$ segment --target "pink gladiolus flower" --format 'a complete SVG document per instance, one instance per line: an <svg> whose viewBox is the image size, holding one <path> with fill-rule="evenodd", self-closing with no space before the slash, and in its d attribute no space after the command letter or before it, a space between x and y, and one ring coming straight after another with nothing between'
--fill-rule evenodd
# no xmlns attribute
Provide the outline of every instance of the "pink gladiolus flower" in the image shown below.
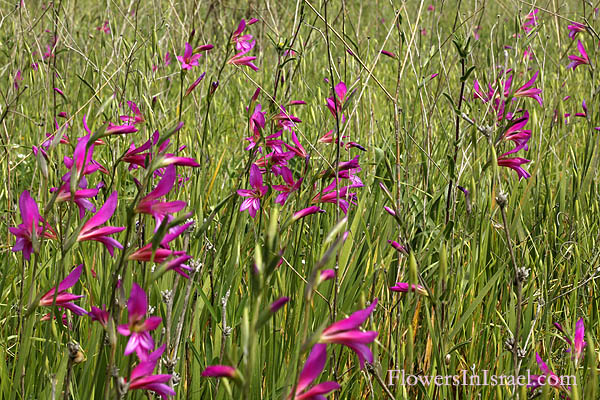
<svg viewBox="0 0 600 400"><path fill-rule="evenodd" d="M141 358L146 357L148 353L154 350L154 342L149 332L156 329L162 320L160 317L154 316L144 319L148 310L148 302L146 292L134 281L127 304L128 316L128 324L118 325L117 330L122 336L130 336L125 350L124 355L128 355L134 352Z"/></svg>
<svg viewBox="0 0 600 400"><path fill-rule="evenodd" d="M285 297L285 296L278 299L272 303L270 304L269 309L271 313L275 313L289 301L289 297Z"/></svg>
<svg viewBox="0 0 600 400"><path fill-rule="evenodd" d="M572 39L574 40L577 34L581 32L585 32L587 29L585 25L580 23L574 22L573 24L566 26L569 31L569 32L568 36Z"/></svg>
<svg viewBox="0 0 600 400"><path fill-rule="evenodd" d="M187 70L191 70L193 67L198 65L198 61L202 54L193 54L193 50L190 44L186 42L185 47L184 55L175 57L180 61L182 69Z"/></svg>
<svg viewBox="0 0 600 400"><path fill-rule="evenodd" d="M309 215L315 214L318 213L324 212L326 211L322 209L317 206L310 206L312 207L305 208L293 214L292 219L294 221L296 221Z"/></svg>
<svg viewBox="0 0 600 400"><path fill-rule="evenodd" d="M292 173L287 167L279 167L279 173L285 182L285 185L272 185L273 190L281 192L277 197L275 201L283 206L287 200L290 194L298 190L304 178L300 178L298 181L294 181Z"/></svg>
<svg viewBox="0 0 600 400"><path fill-rule="evenodd" d="M88 313L92 321L97 321L106 329L108 322L109 314L107 310L106 309L106 305L103 305L102 308L97 308L99 307L92 306L91 309Z"/></svg>
<svg viewBox="0 0 600 400"><path fill-rule="evenodd" d="M295 393L290 393L286 400L321 400L326 399L324 395L340 388L340 385L334 381L329 381L318 384L307 390L311 383L316 380L323 370L327 359L326 349L326 345L317 343L313 347L309 355L299 376L299 379L295 389Z"/></svg>
<svg viewBox="0 0 600 400"><path fill-rule="evenodd" d="M301 158L306 159L309 155L304 148L300 143L294 131L291 131L292 140L295 145L296 146L292 146L286 143L284 144L287 148L289 150L293 152L293 153Z"/></svg>
<svg viewBox="0 0 600 400"><path fill-rule="evenodd" d="M80 264L63 280L58 284L58 293L56 293L56 300L54 303L54 297L57 290L53 288L41 297L39 304L41 306L49 306L56 305L71 310L74 314L81 315L88 314L85 310L72 302L73 301L85 296L82 295L74 295L65 291L75 285L79 279L82 271L82 264Z"/></svg>
<svg viewBox="0 0 600 400"><path fill-rule="evenodd" d="M577 47L581 56L571 55L568 56L569 60L573 61L567 66L567 70L568 69L572 68L574 70L580 65L585 65L583 64L589 65L590 61L586 51L585 50L582 43L578 39Z"/></svg>
<svg viewBox="0 0 600 400"><path fill-rule="evenodd" d="M536 8L531 12L524 18L524 22L522 26L522 29L527 33L528 33L538 24L538 20L537 13L540 11Z"/></svg>
<svg viewBox="0 0 600 400"><path fill-rule="evenodd" d="M163 177L154 190L140 200L133 211L140 213L148 214L153 216L156 222L155 232L157 230L165 216L180 211L188 204L184 201L161 202L159 199L164 196L172 190L176 176L176 169L174 165L166 166L166 170Z"/></svg>
<svg viewBox="0 0 600 400"><path fill-rule="evenodd" d="M584 340L584 322L582 317L576 323L575 329L574 342L574 356L575 360L579 361L582 357L583 350L587 343Z"/></svg>
<svg viewBox="0 0 600 400"><path fill-rule="evenodd" d="M249 179L252 190L244 189L237 190L238 196L247 197L242 203L240 207L240 213L247 209L251 217L255 218L257 212L260 208L260 199L265 196L268 190L267 186L263 185L263 179L260 170L256 164L252 164L250 170Z"/></svg>
<svg viewBox="0 0 600 400"><path fill-rule="evenodd" d="M140 363L131 371L129 382L129 390L139 389L152 391L161 396L161 398L165 399L169 396L173 396L177 393L166 383L171 379L171 375L166 374L152 375L157 362L161 357L167 345L164 345L149 355L144 357Z"/></svg>
<svg viewBox="0 0 600 400"><path fill-rule="evenodd" d="M101 31L102 31L106 34L110 34L111 32L109 25L109 21L107 20L105 21L104 22L102 26L100 26L96 27L96 30Z"/></svg>
<svg viewBox="0 0 600 400"><path fill-rule="evenodd" d="M186 91L184 95L184 97L188 96L197 86L202 80L204 78L205 74L205 72L201 74L200 77L195 80Z"/></svg>
<svg viewBox="0 0 600 400"><path fill-rule="evenodd" d="M59 189L53 188L50 189L50 192L55 192L57 189L59 193L58 193L55 202L72 201L78 206L79 210L79 218L83 219L86 209L92 212L96 212L95 206L87 199L94 197L98 194L98 189L81 189L76 191L73 197L71 195L70 189L68 184L63 184Z"/></svg>
<svg viewBox="0 0 600 400"><path fill-rule="evenodd" d="M296 124L302 122L299 118L287 113L285 109L282 106L281 109L282 111L278 114L271 118L278 123L276 124L285 130L292 131Z"/></svg>
<svg viewBox="0 0 600 400"><path fill-rule="evenodd" d="M539 94L543 91L538 88L531 88L535 82L538 76L539 72L538 70L530 80L521 87L514 93L514 97L529 97L535 99L542 107L543 105L542 100Z"/></svg>
<svg viewBox="0 0 600 400"><path fill-rule="evenodd" d="M382 50L380 53L387 56L388 57L395 59L396 57L397 56L393 53L385 50Z"/></svg>
<svg viewBox="0 0 600 400"><path fill-rule="evenodd" d="M254 70L254 71L258 71L259 69L253 62L257 58L253 56L245 56L246 53L242 52L235 55L228 60L227 63L230 64L242 66L247 66Z"/></svg>
<svg viewBox="0 0 600 400"><path fill-rule="evenodd" d="M406 248L396 241L388 240L388 243L395 249L399 252L404 254L407 255L408 255Z"/></svg>
<svg viewBox="0 0 600 400"><path fill-rule="evenodd" d="M172 270L186 278L189 278L185 271L189 271L193 269L184 263L192 258L183 251L175 251L170 249L169 243L178 237L195 222L191 221L182 225L170 229L160 242L160 246L153 251L152 247L152 243L148 243L128 256L128 259L143 262L154 262L159 264L166 263L165 270Z"/></svg>
<svg viewBox="0 0 600 400"><path fill-rule="evenodd" d="M326 99L328 108L333 116L336 117L337 114L341 112L344 102L346 99L347 92L347 88L344 82L339 82L335 87L335 91L336 97L331 97ZM341 122L344 123L345 121L345 117L343 114L341 117Z"/></svg>
<svg viewBox="0 0 600 400"><path fill-rule="evenodd" d="M335 277L335 270L331 269L322 270L319 278L319 283L322 282L332 279Z"/></svg>
<svg viewBox="0 0 600 400"><path fill-rule="evenodd" d="M137 168L138 166L143 167L150 161L151 157L151 153L149 152L143 153L148 149L157 144L159 137L158 131L155 131L151 139L150 139L140 146L136 148L134 143L131 144L129 149L126 153L121 159L121 160L130 164L129 170Z"/></svg>
<svg viewBox="0 0 600 400"><path fill-rule="evenodd" d="M21 70L17 70L16 74L15 75L13 83L14 83L14 87L17 91L19 88L19 81L20 83L23 79L22 75Z"/></svg>
<svg viewBox="0 0 600 400"><path fill-rule="evenodd" d="M529 178L531 175L520 166L531 161L524 158L517 157L513 158L505 158L511 152L508 152L501 155L498 159L498 165L501 166L508 167L516 171L520 179L523 178Z"/></svg>
<svg viewBox="0 0 600 400"><path fill-rule="evenodd" d="M116 208L118 199L118 194L115 190L108 198L105 203L96 214L87 221L83 226L77 237L77 242L93 240L100 242L105 245L111 256L114 256L114 247L121 249L124 247L116 240L108 236L109 235L123 231L126 227L117 227L111 226L99 227L111 218Z"/></svg>
<svg viewBox="0 0 600 400"><path fill-rule="evenodd" d="M587 118L587 110L588 112L587 106L585 101L584 99L582 103L583 113L576 113L575 115L576 117L580 117Z"/></svg>
<svg viewBox="0 0 600 400"><path fill-rule="evenodd" d="M200 374L204 377L231 378L236 378L238 374L236 368L230 366L222 365L212 365L214 366L209 366Z"/></svg>
<svg viewBox="0 0 600 400"><path fill-rule="evenodd" d="M166 52L164 58L164 66L167 67L171 62L171 57L169 52Z"/></svg>
<svg viewBox="0 0 600 400"><path fill-rule="evenodd" d="M391 291L398 292L415 292L422 295L427 296L428 296L428 292L427 291L423 286L415 284L411 284L403 282L399 282L394 285L396 286L392 286L389 288Z"/></svg>
<svg viewBox="0 0 600 400"><path fill-rule="evenodd" d="M63 313L61 317L61 322L63 326L69 329L73 328L72 327L72 324L70 324L66 313ZM45 321L56 320L57 318L51 313L46 313L41 319L40 317L40 321ZM58 307L60 311L61 309L62 308Z"/></svg>
<svg viewBox="0 0 600 400"><path fill-rule="evenodd" d="M432 5L430 5L427 7L427 11L430 12L434 11L435 9L436 8Z"/></svg>
<svg viewBox="0 0 600 400"><path fill-rule="evenodd" d="M107 135L118 134L123 134L134 133L138 131L138 129L133 125L126 124L120 125L116 125L111 122L110 121L105 131L106 136Z"/></svg>
<svg viewBox="0 0 600 400"><path fill-rule="evenodd" d="M536 351L536 361L539 367L544 374L545 379L544 380L544 384L547 380L547 383L556 388L560 388L560 380L558 376L553 372L541 358Z"/></svg>
<svg viewBox="0 0 600 400"><path fill-rule="evenodd" d="M37 253L38 249L33 249L33 237L39 238L43 236L49 239L56 239L56 234L48 224L44 222L43 218L40 216L37 204L31 197L28 191L24 191L21 195L19 201L19 205L22 221L22 223L16 227L9 227L9 232L16 236L16 241L12 250L13 252L22 251L24 260L30 260L31 253L35 251Z"/></svg>
<svg viewBox="0 0 600 400"><path fill-rule="evenodd" d="M494 93L494 91L491 86L492 85L488 85L488 92L486 93L482 90L479 84L478 80L474 79L474 98L478 98L484 102L485 103L486 103L491 100L492 97Z"/></svg>
<svg viewBox="0 0 600 400"><path fill-rule="evenodd" d="M236 49L242 53L239 54L244 54L249 52L255 46L255 42L252 35L241 35L246 27L246 22L243 18L239 24L237 29L233 32L232 37L232 41L235 45ZM253 19L253 24L257 21ZM250 23L247 24L250 25Z"/></svg>
<svg viewBox="0 0 600 400"><path fill-rule="evenodd" d="M319 341L321 343L337 343L348 347L356 353L359 359L361 369L364 368L365 361L373 362L373 356L371 351L366 344L373 342L379 333L375 331L363 332L357 329L369 316L374 309L377 303L377 299L374 299L373 303L365 309L354 312L350 317L336 322L324 330Z"/></svg>
<svg viewBox="0 0 600 400"><path fill-rule="evenodd" d="M392 208L385 206L383 207L385 211L389 213L391 216L395 216L396 214L396 213Z"/></svg>
<svg viewBox="0 0 600 400"><path fill-rule="evenodd" d="M336 202L346 215L350 204L356 204L356 193L348 193L349 188L355 187L351 185L343 186L337 191L337 185L335 179L329 186L328 186L319 193L312 198L312 203L331 203L336 204Z"/></svg>
<svg viewBox="0 0 600 400"><path fill-rule="evenodd" d="M523 117L512 121L511 125L503 135L503 140L509 140L515 143L516 147L503 155L504 156L515 153L523 149L527 151L528 149L528 145L527 143L531 136L531 131L521 129L527 124L529 117L529 113L525 110Z"/></svg>
<svg viewBox="0 0 600 400"><path fill-rule="evenodd" d="M136 103L132 101L128 101L127 103L134 115L134 117L128 116L129 115L124 115L120 116L121 121L125 122L126 123L137 125L145 122L145 120Z"/></svg>

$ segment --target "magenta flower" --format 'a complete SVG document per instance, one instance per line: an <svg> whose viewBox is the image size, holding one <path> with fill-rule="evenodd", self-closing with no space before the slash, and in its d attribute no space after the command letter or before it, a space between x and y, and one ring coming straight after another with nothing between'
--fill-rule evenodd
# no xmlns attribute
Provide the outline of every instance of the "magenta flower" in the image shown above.
<svg viewBox="0 0 600 400"><path fill-rule="evenodd" d="M587 110L588 112L587 106L585 101L584 99L582 103L583 113L576 113L575 115L576 117L580 117L587 118Z"/></svg>
<svg viewBox="0 0 600 400"><path fill-rule="evenodd" d="M13 85L14 83L14 87L17 91L19 88L19 84L23 79L22 75L21 70L17 70L17 71L14 78Z"/></svg>
<svg viewBox="0 0 600 400"><path fill-rule="evenodd" d="M189 86L184 95L184 97L188 96L198 85L201 82L205 75L205 72L204 72Z"/></svg>
<svg viewBox="0 0 600 400"><path fill-rule="evenodd" d="M168 139L163 143L161 144L158 150L157 155L158 160L157 164L157 168L161 168L172 164L180 166L184 166L199 167L200 165L192 158L176 156L171 153L166 153L166 148L170 145L170 140ZM183 121L176 128L178 131L183 125ZM177 151L181 151L185 146L181 146Z"/></svg>
<svg viewBox="0 0 600 400"><path fill-rule="evenodd" d="M326 99L327 104L326 104L331 113L335 117L341 111L345 100L347 92L347 88L344 82L339 82L335 87L335 91L336 97L331 97ZM345 122L345 117L343 114L341 117L341 123Z"/></svg>
<svg viewBox="0 0 600 400"><path fill-rule="evenodd" d="M566 26L569 31L569 32L568 36L572 39L574 40L577 34L581 32L585 32L587 29L585 25L580 23L574 22L573 24Z"/></svg>
<svg viewBox="0 0 600 400"><path fill-rule="evenodd" d="M91 309L92 310L87 313L90 317L92 321L97 321L106 329L108 322L109 314L106 308L106 305L104 305L100 308L93 306L92 305Z"/></svg>
<svg viewBox="0 0 600 400"><path fill-rule="evenodd" d="M408 252L406 248L396 241L388 240L388 243L395 249L399 252L404 254L408 256Z"/></svg>
<svg viewBox="0 0 600 400"><path fill-rule="evenodd" d="M167 67L171 62L171 57L169 52L166 52L164 58L164 66Z"/></svg>
<svg viewBox="0 0 600 400"><path fill-rule="evenodd" d="M235 55L228 60L227 63L228 64L243 66L247 66L254 70L254 71L258 71L259 69L253 62L257 58L253 56L245 56L246 53L242 52Z"/></svg>
<svg viewBox="0 0 600 400"><path fill-rule="evenodd" d="M201 376L205 377L228 378L236 378L238 375L237 369L233 367L225 365L212 365L214 366L209 366L202 372Z"/></svg>
<svg viewBox="0 0 600 400"><path fill-rule="evenodd" d="M139 389L152 391L161 396L161 398L165 399L169 396L173 396L177 393L166 383L171 379L171 375L166 374L152 375L157 362L162 355L167 345L163 345L151 354L145 357L131 372L129 382L129 390Z"/></svg>
<svg viewBox="0 0 600 400"><path fill-rule="evenodd" d="M354 186L350 185L346 186L342 186L338 191L336 181L335 178L330 185L329 185L319 193L312 198L312 203L330 203L337 204L342 210L346 215L350 204L356 204L356 193L348 193L348 190Z"/></svg>
<svg viewBox="0 0 600 400"><path fill-rule="evenodd" d="M117 227L111 226L99 227L111 218L116 208L118 200L118 194L115 190L108 198L105 203L96 214L92 217L84 224L79 233L77 239L78 242L92 240L100 242L105 245L111 256L114 256L114 247L121 249L124 247L116 240L108 236L109 235L123 231L126 227Z"/></svg>
<svg viewBox="0 0 600 400"><path fill-rule="evenodd" d="M324 330L319 341L321 343L337 343L348 347L356 353L359 358L361 370L364 366L365 361L373 362L373 356L371 351L366 344L373 342L379 333L375 331L363 332L357 329L369 316L374 309L377 303L377 299L374 299L373 303L365 309L354 312L350 317L336 322Z"/></svg>
<svg viewBox="0 0 600 400"><path fill-rule="evenodd" d="M396 57L397 56L393 53L385 50L382 50L380 53L387 56L388 57L395 59Z"/></svg>
<svg viewBox="0 0 600 400"><path fill-rule="evenodd" d="M125 123L137 125L145 122L145 120L136 103L131 101L126 102L134 115L133 117L126 115L124 115L120 116L121 121L125 122Z"/></svg>
<svg viewBox="0 0 600 400"><path fill-rule="evenodd" d="M282 307L289 301L289 297L286 297L284 296L271 303L269 307L270 312L274 314L276 312Z"/></svg>
<svg viewBox="0 0 600 400"><path fill-rule="evenodd" d="M498 165L501 166L508 167L516 171L520 179L523 178L529 178L531 175L520 165L530 162L530 160L523 158L517 157L513 158L509 158L505 157L511 152L507 152L498 157Z"/></svg>
<svg viewBox="0 0 600 400"><path fill-rule="evenodd" d="M256 214L260 207L260 199L265 196L268 190L267 186L263 185L263 179L260 171L256 163L251 165L249 179L252 190L244 189L237 190L238 196L247 197L242 203L240 207L240 212L247 210L252 218L255 218Z"/></svg>
<svg viewBox="0 0 600 400"><path fill-rule="evenodd" d="M96 30L101 31L102 31L106 34L110 34L111 32L109 25L109 21L107 20L105 20L102 26L100 26L96 27Z"/></svg>
<svg viewBox="0 0 600 400"><path fill-rule="evenodd" d="M587 343L584 340L584 322L582 317L576 323L575 329L574 342L574 347L573 345L574 353L574 357L576 361L580 361L583 355L583 350Z"/></svg>
<svg viewBox="0 0 600 400"><path fill-rule="evenodd" d="M80 277L82 270L82 264L80 264L64 279L59 283L58 288L58 293L56 293L56 301L54 302L55 293L57 289L53 288L42 296L39 302L39 306L49 306L56 305L71 310L74 314L81 315L88 314L84 309L73 303L73 301L85 296L82 295L74 295L65 291L76 284Z"/></svg>
<svg viewBox="0 0 600 400"><path fill-rule="evenodd" d="M319 283L332 279L335 277L335 270L331 269L322 270L319 276Z"/></svg>
<svg viewBox="0 0 600 400"><path fill-rule="evenodd" d="M109 122L107 127L104 133L105 135L122 134L134 133L138 131L138 129L133 125L126 124L120 125L116 125L111 122Z"/></svg>
<svg viewBox="0 0 600 400"><path fill-rule="evenodd" d="M514 97L529 97L535 99L542 107L543 105L542 100L539 94L543 91L538 88L532 88L539 74L539 71L537 71L528 82L527 82L514 93Z"/></svg>
<svg viewBox="0 0 600 400"><path fill-rule="evenodd" d="M272 117L272 120L276 121L277 125L283 129L291 132L297 123L303 122L299 118L291 114L288 114L285 108L281 107L281 111L277 114Z"/></svg>
<svg viewBox="0 0 600 400"><path fill-rule="evenodd" d="M403 282L399 282L389 288L391 291L398 292L415 292L424 296L428 296L428 292L427 291L423 286L415 284L411 284Z"/></svg>
<svg viewBox="0 0 600 400"><path fill-rule="evenodd" d="M136 148L134 143L131 144L129 149L121 159L121 160L130 164L129 170L135 169L139 166L144 168L146 164L151 158L151 153L145 151L150 149L153 146L157 144L159 137L158 131L155 131L151 138L140 146Z"/></svg>
<svg viewBox="0 0 600 400"><path fill-rule="evenodd" d="M521 149L528 150L528 146L527 143L531 136L531 130L522 130L527 123L529 118L529 114L526 110L522 117L518 119L511 121L512 123L504 134L502 138L505 140L509 140L514 142L516 146L513 150L511 150L504 154L504 156L506 155L515 153L521 150Z"/></svg>
<svg viewBox="0 0 600 400"><path fill-rule="evenodd" d="M235 45L236 49L242 53L240 54L245 54L254 48L255 42L252 35L242 35L242 34L246 27L246 22L243 18L239 24L237 29L233 32L232 37L232 41ZM254 23L258 21L253 19L253 20L249 21L248 25L250 25L250 22Z"/></svg>
<svg viewBox="0 0 600 400"><path fill-rule="evenodd" d="M72 201L78 206L79 210L79 218L83 219L86 209L92 212L96 211L95 206L87 199L95 197L98 193L98 189L81 189L76 191L73 197L71 195L69 184L63 184L59 189L53 188L50 189L50 192L54 192L58 190L58 193L55 201L57 202Z"/></svg>
<svg viewBox="0 0 600 400"><path fill-rule="evenodd" d="M191 70L194 66L198 66L198 61L202 54L193 54L193 50L191 45L186 42L185 47L184 55L175 57L180 61L182 69L187 70Z"/></svg>
<svg viewBox="0 0 600 400"><path fill-rule="evenodd" d="M579 362L583 355L583 350L587 344L584 340L584 322L582 317L576 322L574 340L572 341L566 334L562 327L559 323L554 323L554 325L564 336L565 341L571 346L565 352L571 353L574 348L573 359L577 362Z"/></svg>
<svg viewBox="0 0 600 400"><path fill-rule="evenodd" d="M538 24L538 21L539 17L537 17L537 13L540 11L536 8L525 17L524 20L522 27L525 32L528 33Z"/></svg>
<svg viewBox="0 0 600 400"><path fill-rule="evenodd" d="M9 227L9 232L16 236L16 242L12 249L13 252L22 251L24 260L30 260L31 253L35 251L37 255L38 249L33 249L33 237L39 238L42 236L49 239L56 239L56 234L48 224L44 222L42 217L40 216L37 204L31 197L28 191L24 191L21 195L19 201L19 205L22 221L17 227Z"/></svg>
<svg viewBox="0 0 600 400"><path fill-rule="evenodd" d="M167 262L166 269L167 271L172 270L187 279L191 277L185 272L194 270L189 266L185 264L183 264L193 258L185 253Z"/></svg>
<svg viewBox="0 0 600 400"><path fill-rule="evenodd" d="M532 383L527 387L536 387L546 383L546 381L552 386L558 389L560 388L560 380L558 376L553 372L541 358L536 351L536 361L540 369L542 370L544 379L540 379L541 377L536 376L536 382L532 384Z"/></svg>
<svg viewBox="0 0 600 400"><path fill-rule="evenodd" d="M169 243L178 237L195 222L191 221L171 229L169 231L163 238L160 243L160 247L153 252L152 249L152 243L149 243L137 250L128 256L129 260L141 261L146 262L153 261L157 263L162 263L168 260L171 256L180 257L186 255L184 251L174 251L169 248ZM171 269L175 269L177 266L171 265Z"/></svg>
<svg viewBox="0 0 600 400"><path fill-rule="evenodd" d="M474 91L473 89L474 94L473 96L474 98L478 98L484 102L485 103L491 100L492 96L494 95L494 91L491 86L491 85L488 84L488 89L487 93L483 91L477 79L475 79L474 82Z"/></svg>
<svg viewBox="0 0 600 400"><path fill-rule="evenodd" d="M78 139L78 141L74 151L72 159L66 156L64 158L64 164L70 171L61 178L65 182L69 182L72 178L77 180L81 186L84 176L100 170L108 174L108 171L94 160L92 158L95 143L93 143L86 149L90 138L90 134ZM76 175L72 177L72 171L74 168Z"/></svg>
<svg viewBox="0 0 600 400"><path fill-rule="evenodd" d="M299 376L299 379L295 389L295 393L290 393L286 400L321 400L325 399L324 395L340 388L340 385L334 381L329 381L318 384L307 390L311 383L317 379L323 370L327 359L326 349L326 345L317 343L313 347L309 355Z"/></svg>
<svg viewBox="0 0 600 400"><path fill-rule="evenodd" d="M290 194L296 191L300 188L303 178L301 178L297 181L294 180L292 173L288 168L284 166L279 168L278 170L286 185L272 185L273 190L281 192L277 197L275 201L283 206L287 200Z"/></svg>
<svg viewBox="0 0 600 400"><path fill-rule="evenodd" d="M287 148L287 149L291 151L296 155L303 159L306 159L309 155L308 153L300 143L294 131L292 131L291 134L292 140L295 146L290 145L286 143L284 144Z"/></svg>
<svg viewBox="0 0 600 400"><path fill-rule="evenodd" d="M585 50L580 40L578 40L577 45L577 47L581 56L571 55L568 56L569 60L571 60L571 62L567 67L567 69L573 68L571 69L575 70L579 65L583 65L585 64L589 65L590 61L586 51Z"/></svg>
<svg viewBox="0 0 600 400"><path fill-rule="evenodd" d="M311 206L306 208L305 208L294 213L292 217L293 221L295 221L305 217L313 214L325 212L326 211L317 206Z"/></svg>
<svg viewBox="0 0 600 400"><path fill-rule="evenodd" d="M144 319L148 310L148 303L146 294L142 288L134 282L130 294L127 304L128 316L128 324L118 325L117 330L122 336L130 336L125 350L124 355L128 355L134 352L141 358L146 357L154 348L154 342L149 332L156 329L163 319L159 317L154 316Z"/></svg>
<svg viewBox="0 0 600 400"><path fill-rule="evenodd" d="M176 176L176 169L174 165L167 166L163 177L154 190L140 200L133 211L140 213L148 214L153 216L156 222L155 233L165 216L172 214L179 211L188 204L184 201L161 202L159 199L171 191L175 182Z"/></svg>

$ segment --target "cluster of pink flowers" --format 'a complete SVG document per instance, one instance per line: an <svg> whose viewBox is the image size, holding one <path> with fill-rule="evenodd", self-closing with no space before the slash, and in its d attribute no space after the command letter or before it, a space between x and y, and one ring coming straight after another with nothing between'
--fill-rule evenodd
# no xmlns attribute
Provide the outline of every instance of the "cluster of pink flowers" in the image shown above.
<svg viewBox="0 0 600 400"><path fill-rule="evenodd" d="M247 26L252 25L258 21L257 19L253 18L246 22L243 18L240 22L237 29L233 33L231 37L232 42L235 46L237 53L227 61L228 64L248 66L255 71L259 69L253 62L257 57L247 55L255 46L256 42L251 34L243 34Z"/></svg>
<svg viewBox="0 0 600 400"><path fill-rule="evenodd" d="M529 178L530 174L521 166L531 161L521 157L511 156L521 150L528 151L527 143L531 136L531 131L524 128L529 119L529 112L525 109L519 109L513 110L512 107L519 98L532 98L542 107L541 89L534 87L539 71L534 73L532 77L524 84L516 89L512 87L513 75L512 70L501 71L500 77L495 85L488 84L487 91L483 89L477 79L474 82L473 97L480 100L484 103L490 104L495 113L497 125L502 126L503 133L498 144L503 143L513 142L514 148L503 153L498 158L498 165L511 168L517 172L519 178Z"/></svg>
<svg viewBox="0 0 600 400"><path fill-rule="evenodd" d="M305 177L294 178L290 162L296 157L302 160L301 166L306 173L310 160L310 155L300 142L295 131L296 125L302 121L281 106L278 113L269 116L256 101L261 90L257 89L252 97L249 109L253 109L248 125L252 135L246 138L250 143L245 150L258 152L259 157L251 166L249 172L249 182L252 189L241 189L237 191L238 195L245 198L240 207L240 211L248 210L251 217L255 217L261 205L261 200L268 194L270 189L279 192L274 202L285 205L291 194L299 191ZM321 172L319 176L323 178L333 178L332 182L322 190L312 197L312 204L327 203L337 204L343 212L347 214L350 204L356 204L356 193L349 192L350 189L364 186L357 174L361 171L358 155L349 161L341 162L336 166ZM339 117L342 124L347 122L342 112L347 96L347 89L342 81L336 87L336 96L328 99L326 105L333 116ZM363 147L353 141L345 143L335 138L332 130L319 139L320 143L337 143L345 149L356 148L364 151ZM325 211L316 206L312 206L296 212L294 218ZM281 184L265 185L263 177L266 173L271 177L281 177ZM271 121L278 130L273 134L265 136L264 132L267 121ZM303 101L290 101L287 106L307 104ZM281 139L286 132L290 134L291 144ZM348 180L349 184L342 184L342 179Z"/></svg>

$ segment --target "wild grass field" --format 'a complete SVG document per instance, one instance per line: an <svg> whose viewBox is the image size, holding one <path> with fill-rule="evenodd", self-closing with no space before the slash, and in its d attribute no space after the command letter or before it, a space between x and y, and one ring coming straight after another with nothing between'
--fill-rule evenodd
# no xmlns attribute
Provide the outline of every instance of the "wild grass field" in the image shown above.
<svg viewBox="0 0 600 400"><path fill-rule="evenodd" d="M600 58L600 2L552 0L362 1L355 0L127 1L0 1L0 199L2 203L0 275L0 399L530 399L599 399L599 358L600 198L599 190L600 80L596 72Z"/></svg>

